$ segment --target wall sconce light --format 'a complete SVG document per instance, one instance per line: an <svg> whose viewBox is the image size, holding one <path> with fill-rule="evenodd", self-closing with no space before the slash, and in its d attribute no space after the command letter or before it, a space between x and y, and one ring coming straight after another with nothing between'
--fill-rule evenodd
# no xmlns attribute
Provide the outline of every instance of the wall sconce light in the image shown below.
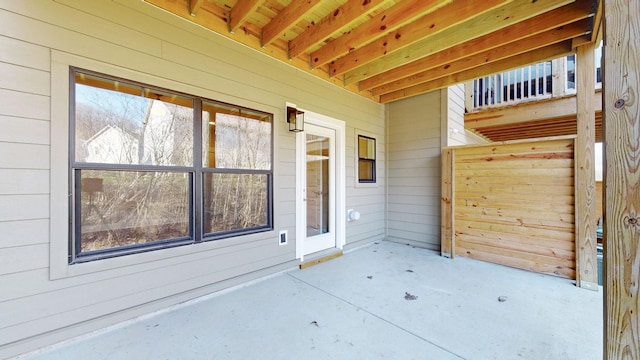
<svg viewBox="0 0 640 360"><path fill-rule="evenodd" d="M289 124L289 131L295 132L299 132L304 131L304 112L297 110L297 108L287 106L287 121Z"/></svg>

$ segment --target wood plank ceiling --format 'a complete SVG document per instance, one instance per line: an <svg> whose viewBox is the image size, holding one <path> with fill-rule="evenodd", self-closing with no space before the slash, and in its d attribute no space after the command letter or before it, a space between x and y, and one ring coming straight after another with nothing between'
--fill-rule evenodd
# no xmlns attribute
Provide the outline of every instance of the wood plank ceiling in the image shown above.
<svg viewBox="0 0 640 360"><path fill-rule="evenodd" d="M154 5L215 32L377 102L386 103L424 93L493 73L570 54L580 45L594 40L600 23L598 12L599 0L273 0L144 0Z"/></svg>

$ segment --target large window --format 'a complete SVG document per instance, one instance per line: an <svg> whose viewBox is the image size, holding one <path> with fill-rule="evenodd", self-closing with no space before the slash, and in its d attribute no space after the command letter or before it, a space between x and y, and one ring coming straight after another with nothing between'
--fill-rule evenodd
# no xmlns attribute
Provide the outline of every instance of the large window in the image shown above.
<svg viewBox="0 0 640 360"><path fill-rule="evenodd" d="M80 262L167 247L194 243L272 229L272 115L262 112L144 85L78 69L72 69L70 149L71 236L70 243L70 262Z"/></svg>

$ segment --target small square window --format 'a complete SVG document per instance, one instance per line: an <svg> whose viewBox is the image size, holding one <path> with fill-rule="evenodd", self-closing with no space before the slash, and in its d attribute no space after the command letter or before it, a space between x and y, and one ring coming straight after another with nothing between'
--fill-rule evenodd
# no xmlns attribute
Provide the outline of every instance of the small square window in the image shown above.
<svg viewBox="0 0 640 360"><path fill-rule="evenodd" d="M358 135L358 179L359 183L376 183L376 148L375 139L367 136Z"/></svg>

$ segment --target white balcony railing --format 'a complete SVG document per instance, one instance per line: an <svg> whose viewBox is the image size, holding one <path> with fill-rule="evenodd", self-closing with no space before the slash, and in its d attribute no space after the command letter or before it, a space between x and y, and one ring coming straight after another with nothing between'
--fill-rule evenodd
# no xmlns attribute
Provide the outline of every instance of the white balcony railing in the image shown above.
<svg viewBox="0 0 640 360"><path fill-rule="evenodd" d="M529 100L534 100L552 97L553 85L552 61L545 62L521 68L484 77L473 81L473 107L474 109L499 105L507 105Z"/></svg>
<svg viewBox="0 0 640 360"><path fill-rule="evenodd" d="M575 54L565 57L487 76L466 83L464 90L468 93L466 106L469 111L478 110L485 108L517 104L518 103L575 94L575 79L576 59ZM596 89L601 88L601 70L602 44L595 49L595 63Z"/></svg>

